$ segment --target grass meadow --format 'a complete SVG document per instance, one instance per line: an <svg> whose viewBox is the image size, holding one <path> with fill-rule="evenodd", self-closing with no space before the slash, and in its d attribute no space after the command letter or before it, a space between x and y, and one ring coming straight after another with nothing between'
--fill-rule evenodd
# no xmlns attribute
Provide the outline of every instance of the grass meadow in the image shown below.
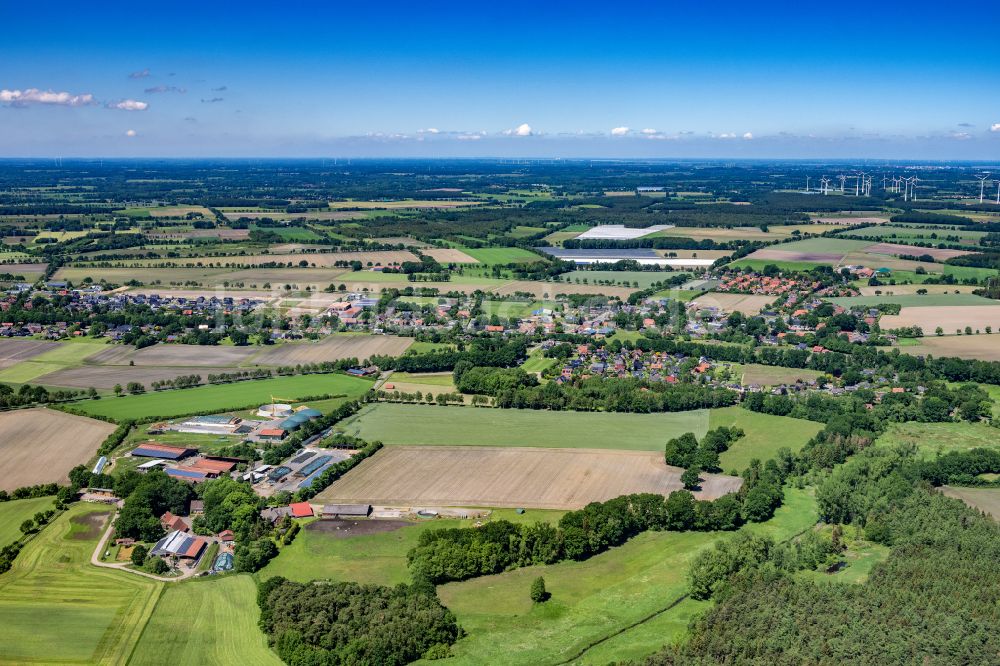
<svg viewBox="0 0 1000 666"><path fill-rule="evenodd" d="M352 398L362 396L372 385L369 380L334 374L316 374L292 376L167 391L81 402L74 405L89 415L106 417L118 421L129 419L140 419L161 416L166 417L210 410L225 411L258 403L262 404L271 402L272 395L278 401L296 400L303 397L327 394L344 394Z"/></svg>
<svg viewBox="0 0 1000 666"><path fill-rule="evenodd" d="M101 533L108 507L83 504L73 506L27 544L10 571L0 576L0 615L3 619L3 628L0 632L0 663L11 664L40 663L121 664L126 662L156 604L163 584L140 576L94 567L89 560Z"/></svg>
<svg viewBox="0 0 1000 666"><path fill-rule="evenodd" d="M24 520L32 518L36 513L52 508L53 504L53 497L43 497L9 501L0 503L0 547L5 546L21 538L20 526Z"/></svg>
<svg viewBox="0 0 1000 666"><path fill-rule="evenodd" d="M256 600L257 589L253 578L247 575L226 575L166 585L128 663L137 666L172 666L176 664L208 664L242 666L280 666L281 660L269 649L266 638L258 626L260 612Z"/></svg>
<svg viewBox="0 0 1000 666"><path fill-rule="evenodd" d="M502 663L507 664L575 663L602 664L629 659L640 659L685 633L689 619L708 608L710 602L681 601L687 593L687 568L696 554L729 535L725 533L673 532L647 532L616 548L581 562L568 561L550 565L534 566L439 587L441 601L452 610L469 635L453 646L454 664ZM780 541L811 527L817 520L815 502L807 491L788 489L785 503L770 522L743 528L764 533ZM528 592L533 579L543 575L552 598L544 604L532 604Z"/></svg>

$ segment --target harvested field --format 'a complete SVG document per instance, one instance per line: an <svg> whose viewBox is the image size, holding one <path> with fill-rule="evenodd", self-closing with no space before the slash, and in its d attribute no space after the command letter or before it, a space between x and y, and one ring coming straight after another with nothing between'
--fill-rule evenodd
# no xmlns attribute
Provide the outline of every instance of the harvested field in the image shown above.
<svg viewBox="0 0 1000 666"><path fill-rule="evenodd" d="M820 264L838 264L844 255L839 253L820 252L792 251L773 249L760 249L747 256L747 258L753 260L769 260L785 262L810 262Z"/></svg>
<svg viewBox="0 0 1000 666"><path fill-rule="evenodd" d="M357 219L367 217L363 211L337 211L312 209L307 213L287 213L283 211L264 210L248 211L222 210L227 220L238 220L243 217L252 220L265 217L277 220L289 220L295 218L305 217L311 220L333 221Z"/></svg>
<svg viewBox="0 0 1000 666"><path fill-rule="evenodd" d="M191 365L176 367L150 366L100 366L86 365L81 367L66 368L35 378L32 382L43 385L86 389L92 387L98 389L111 389L116 385L126 386L130 382L139 382L150 390L153 382L173 379L177 377L195 374L200 375L205 382L209 374L233 373L235 368L227 367L191 367Z"/></svg>
<svg viewBox="0 0 1000 666"><path fill-rule="evenodd" d="M4 263L0 265L0 274L22 275L26 278L35 278L43 274L47 267L47 263Z"/></svg>
<svg viewBox="0 0 1000 666"><path fill-rule="evenodd" d="M823 373L815 370L790 368L752 364L741 365L742 375L741 385L754 385L771 386L780 384L793 383L799 380L806 381L820 377Z"/></svg>
<svg viewBox="0 0 1000 666"><path fill-rule="evenodd" d="M59 347L60 343L35 340L4 339L0 339L0 369L12 366L18 363Z"/></svg>
<svg viewBox="0 0 1000 666"><path fill-rule="evenodd" d="M230 256L146 261L142 262L129 262L145 266L157 267L172 263L183 265L189 263L213 264L223 267L260 266L273 263L290 264L295 267L304 260L312 267L332 267L338 262L346 262L359 261L363 264L382 265L396 264L408 261L418 261L417 256L407 250L396 251L346 252L299 252L284 254L272 253L241 256Z"/></svg>
<svg viewBox="0 0 1000 666"><path fill-rule="evenodd" d="M384 356L400 356L413 344L413 338L377 335L336 335L315 343L290 343L269 347L254 361L262 365L292 365L304 363L315 363L352 358L363 360L375 355Z"/></svg>
<svg viewBox="0 0 1000 666"><path fill-rule="evenodd" d="M249 229L235 229L218 228L214 229L199 229L188 231L168 232L170 231L150 232L145 235L151 239L179 239L202 238L216 238L228 240L243 240L249 238Z"/></svg>
<svg viewBox="0 0 1000 666"><path fill-rule="evenodd" d="M984 306L935 306L903 307L899 315L884 315L879 322L883 330L914 326L919 326L927 336L934 334L937 327L941 327L945 335L955 334L957 329L964 330L968 326L975 330L984 330L986 326L991 326L993 330L1000 331L1000 304Z"/></svg>
<svg viewBox="0 0 1000 666"><path fill-rule="evenodd" d="M762 295L752 295L714 292L708 292L689 302L689 307L703 308L710 307L715 307L726 312L738 311L747 315L756 315L765 307L776 300L778 296Z"/></svg>
<svg viewBox="0 0 1000 666"><path fill-rule="evenodd" d="M928 255L941 262L950 258L971 254L971 251L950 249L928 248L916 246L891 243L877 243L866 248L865 252L873 254L902 255L919 256Z"/></svg>
<svg viewBox="0 0 1000 666"><path fill-rule="evenodd" d="M888 223L888 218L865 216L858 216L856 217L817 217L813 221L819 224L850 226L854 226L864 224L876 225Z"/></svg>
<svg viewBox="0 0 1000 666"><path fill-rule="evenodd" d="M385 209L441 209L474 206L482 205L480 201L421 200L400 200L398 201L336 201L329 204L332 209L348 209L355 208L368 210Z"/></svg>
<svg viewBox="0 0 1000 666"><path fill-rule="evenodd" d="M973 508L988 514L996 520L1000 520L1000 488L986 488L954 487L945 485L941 487L941 491L944 495L958 499Z"/></svg>
<svg viewBox="0 0 1000 666"><path fill-rule="evenodd" d="M921 284L866 286L860 286L859 290L862 296L869 296L916 295L917 290L924 290L929 294L944 294L969 293L982 287L976 285L943 285Z"/></svg>
<svg viewBox="0 0 1000 666"><path fill-rule="evenodd" d="M88 358L88 363L100 365L128 365L131 361L137 366L169 366L214 367L236 366L258 352L259 348L253 347L184 345L180 344L159 344L137 350L129 345L116 345L105 348Z"/></svg>
<svg viewBox="0 0 1000 666"><path fill-rule="evenodd" d="M595 501L603 501L625 494L647 492L665 494L684 488L680 480L682 469L666 466L659 452L619 451L584 449L560 449L477 447L389 447L379 451L317 496L317 503L368 503L417 506L482 506L575 509ZM706 474L701 489L694 494L700 499L713 499L738 490L742 481L736 477Z"/></svg>
<svg viewBox="0 0 1000 666"><path fill-rule="evenodd" d="M936 357L957 357L965 359L975 359L987 361L1000 361L1000 335L987 335L957 336L953 335L937 336L925 330L925 337L917 339L917 344L901 348L902 353L919 356L932 355Z"/></svg>
<svg viewBox="0 0 1000 666"><path fill-rule="evenodd" d="M479 263L477 259L460 250L451 248L435 248L422 251L423 253L433 258L443 264L451 263L472 264Z"/></svg>
<svg viewBox="0 0 1000 666"><path fill-rule="evenodd" d="M5 474L0 479L0 489L8 491L24 486L55 482L67 484L69 471L78 464L86 462L94 453L99 445L115 428L113 424L42 408L19 410L0 414L0 456L4 461Z"/></svg>
<svg viewBox="0 0 1000 666"><path fill-rule="evenodd" d="M840 263L863 265L875 268L882 267L889 268L894 271L914 271L918 268L922 268L929 273L942 273L943 265L898 258L890 255L869 253L865 251L847 253Z"/></svg>

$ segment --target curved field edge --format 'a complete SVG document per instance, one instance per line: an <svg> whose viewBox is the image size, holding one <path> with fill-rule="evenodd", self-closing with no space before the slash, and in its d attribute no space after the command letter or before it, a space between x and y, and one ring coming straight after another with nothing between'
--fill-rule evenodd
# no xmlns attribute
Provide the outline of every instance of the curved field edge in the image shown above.
<svg viewBox="0 0 1000 666"><path fill-rule="evenodd" d="M439 587L442 602L452 610L469 635L453 646L454 664L504 663L509 664L608 663L609 658L642 657L683 634L687 625L684 617L697 611L699 604L683 603L687 590L687 568L695 555L731 533L667 532L647 532L622 545L585 561L529 567ZM817 521L815 502L809 491L787 489L785 503L770 522L743 528L783 540L808 529ZM532 579L543 575L552 598L544 604L532 604L528 594Z"/></svg>

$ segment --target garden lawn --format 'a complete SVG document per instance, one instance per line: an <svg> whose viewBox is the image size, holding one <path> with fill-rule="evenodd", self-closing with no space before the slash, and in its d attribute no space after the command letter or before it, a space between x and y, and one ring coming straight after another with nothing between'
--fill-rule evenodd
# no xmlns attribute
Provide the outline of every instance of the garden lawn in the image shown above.
<svg viewBox="0 0 1000 666"><path fill-rule="evenodd" d="M379 403L367 405L355 415L337 424L337 430L369 441L378 440L388 445L489 446L614 449L662 451L667 440L687 432L694 432L699 438L706 433L709 422L708 410L651 414L607 413L454 407Z"/></svg>
<svg viewBox="0 0 1000 666"><path fill-rule="evenodd" d="M8 572L0 576L0 618L4 619L0 636L0 663L15 664L36 663L121 664L126 662L155 606L163 584L140 576L94 567L88 561L103 530L103 516L107 515L108 507L77 503L29 542Z"/></svg>
<svg viewBox="0 0 1000 666"><path fill-rule="evenodd" d="M129 661L130 665L153 666L173 666L177 664L200 664L263 666L280 666L281 660L269 649L266 638L258 626L260 613L256 598L257 588L253 578L247 575L227 575L187 581L166 586L143 633Z"/></svg>
<svg viewBox="0 0 1000 666"><path fill-rule="evenodd" d="M353 398L362 396L372 385L370 380L335 374L315 374L274 378L159 392L149 392L145 394L78 402L74 406L89 415L107 417L116 421L157 417L169 417L205 411L227 411L252 405L270 403L272 397L286 401L327 394L344 395Z"/></svg>
<svg viewBox="0 0 1000 666"><path fill-rule="evenodd" d="M0 547L5 546L21 538L20 526L24 520L32 518L36 513L53 508L53 496L44 497L9 501L0 503Z"/></svg>
<svg viewBox="0 0 1000 666"><path fill-rule="evenodd" d="M621 546L581 562L568 561L550 565L534 566L438 587L440 597L469 635L454 645L452 664L548 664L565 662L601 664L624 659L640 659L685 633L687 620L707 606L708 602L682 602L670 608L687 593L687 570L695 555L731 533L709 532L645 532ZM807 491L788 489L785 504L768 523L743 528L765 533L780 541L808 529L817 519L814 500ZM543 604L533 604L528 595L531 581L542 575L551 598Z"/></svg>

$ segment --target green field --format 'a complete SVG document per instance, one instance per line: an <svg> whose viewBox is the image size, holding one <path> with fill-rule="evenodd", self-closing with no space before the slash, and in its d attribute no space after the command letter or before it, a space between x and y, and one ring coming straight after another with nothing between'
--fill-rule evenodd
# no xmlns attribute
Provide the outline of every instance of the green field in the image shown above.
<svg viewBox="0 0 1000 666"><path fill-rule="evenodd" d="M788 447L794 452L800 450L822 427L821 423L788 417L762 414L735 406L710 411L709 428L713 429L722 426L742 428L746 434L720 455L720 463L723 470L727 472L734 470L741 471L749 465L751 459L756 458L763 462L775 456L779 448Z"/></svg>
<svg viewBox="0 0 1000 666"><path fill-rule="evenodd" d="M0 547L5 546L23 537L19 527L24 520L32 518L36 513L53 508L53 497L44 497L9 501L0 503Z"/></svg>
<svg viewBox="0 0 1000 666"><path fill-rule="evenodd" d="M558 363L558 359L554 358L545 357L540 348L529 353L528 357L520 367L526 372L533 373L539 373L550 367L554 366Z"/></svg>
<svg viewBox="0 0 1000 666"><path fill-rule="evenodd" d="M518 319L530 316L536 310L542 309L546 307L551 308L555 305L553 302L533 301L503 300L484 300L481 306L484 314L489 317L495 315L501 318L514 319Z"/></svg>
<svg viewBox="0 0 1000 666"><path fill-rule="evenodd" d="M369 380L333 374L317 374L313 375L301 375L221 385L210 385L189 389L175 390L76 403L76 407L91 415L103 416L116 420L148 418L158 416L164 417L211 410L224 411L257 403L262 404L271 402L271 396L293 401L300 398L325 394L345 394L351 397L359 397L373 385Z"/></svg>
<svg viewBox="0 0 1000 666"><path fill-rule="evenodd" d="M857 230L844 232L838 235L844 237L861 237L874 238L881 241L902 244L908 244L912 242L943 243L953 243L957 241L945 240L949 237L957 237L963 243L976 244L987 232L946 227L922 228L911 226L890 224L862 228Z"/></svg>
<svg viewBox="0 0 1000 666"><path fill-rule="evenodd" d="M969 293L951 294L929 294L920 295L915 294L895 295L839 297L825 299L832 303L847 308L855 306L876 306L880 304L897 304L904 307L935 306L972 306L997 305L997 301Z"/></svg>
<svg viewBox="0 0 1000 666"><path fill-rule="evenodd" d="M761 271L767 266L772 265L777 266L779 270L791 272L804 271L808 271L822 264L818 262L782 261L770 260L748 259L743 258L726 265L730 268L749 268L756 271Z"/></svg>
<svg viewBox="0 0 1000 666"><path fill-rule="evenodd" d="M1000 444L997 429L983 423L960 422L956 423L926 423L908 422L906 423L893 423L876 441L877 445L892 446L899 445L914 446L919 454L926 458L951 451L963 451L979 447L994 448Z"/></svg>
<svg viewBox="0 0 1000 666"><path fill-rule="evenodd" d="M256 585L252 577L245 575L228 575L167 585L162 593L150 619L128 663L139 666L174 666L180 664L198 664L279 666L282 662L268 647L266 638L258 626L259 610L256 600Z"/></svg>
<svg viewBox="0 0 1000 666"><path fill-rule="evenodd" d="M468 635L453 646L454 664L547 664L564 663L605 664L626 659L640 659L685 633L689 618L708 607L709 602L688 601L662 612L687 593L686 570L695 555L729 533L669 532L647 532L614 549L581 562L568 561L546 566L534 566L439 587L440 599L454 612ZM816 522L815 502L807 491L786 490L786 503L768 523L743 528L764 533L780 541L804 530ZM528 594L532 579L543 575L552 598L544 604L532 604Z"/></svg>
<svg viewBox="0 0 1000 666"><path fill-rule="evenodd" d="M479 263L489 265L541 261L540 257L536 254L525 249L513 247L489 248L470 248L460 247L461 251L476 259Z"/></svg>
<svg viewBox="0 0 1000 666"><path fill-rule="evenodd" d="M371 441L379 440L388 445L528 446L532 447L661 450L669 438L691 431L700 437L706 432L709 420L708 410L655 414L593 413L414 405L380 403L365 406L359 413L339 423L336 428L348 434Z"/></svg>
<svg viewBox="0 0 1000 666"><path fill-rule="evenodd" d="M100 351L102 347L106 345L106 340L83 339L85 340L64 343L59 347L22 361L0 371L0 382L19 383L26 383L44 375L67 368L80 366L85 358Z"/></svg>
<svg viewBox="0 0 1000 666"><path fill-rule="evenodd" d="M107 507L77 503L28 543L9 572L0 576L0 616L3 628L0 632L0 664L42 663L121 664L126 662L156 604L163 584L139 576L92 566L89 560L101 533L102 517L108 513ZM86 524L88 515L93 522Z"/></svg>
<svg viewBox="0 0 1000 666"><path fill-rule="evenodd" d="M316 579L347 580L369 584L392 585L411 582L406 562L406 553L416 545L420 534L427 530L473 526L473 520L434 519L416 521L402 528L377 534L341 538L308 527L300 531L293 543L283 547L278 557L272 560L259 574L261 581L276 575L303 582ZM519 515L512 509L493 509L490 517L515 522L556 522L565 512L546 510L531 510Z"/></svg>

